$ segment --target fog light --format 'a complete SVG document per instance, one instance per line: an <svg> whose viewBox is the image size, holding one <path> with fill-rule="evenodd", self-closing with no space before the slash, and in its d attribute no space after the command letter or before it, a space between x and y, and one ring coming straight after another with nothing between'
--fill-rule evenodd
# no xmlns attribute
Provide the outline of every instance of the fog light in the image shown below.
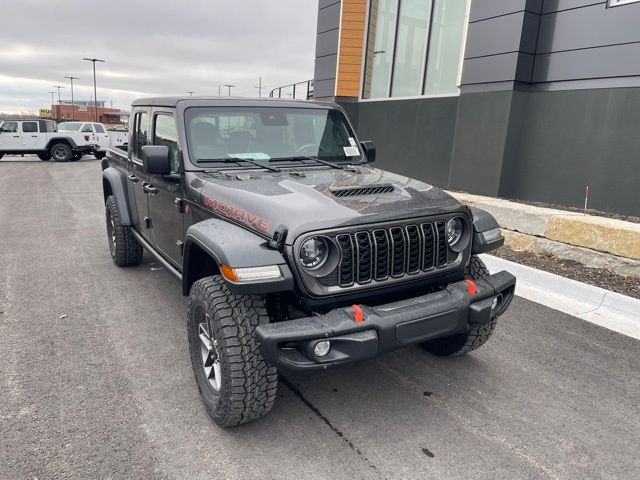
<svg viewBox="0 0 640 480"><path fill-rule="evenodd" d="M494 311L498 304L498 298L497 296L493 299L491 307L492 311L493 309Z"/></svg>
<svg viewBox="0 0 640 480"><path fill-rule="evenodd" d="M315 344L313 351L314 353L317 357L322 357L326 356L329 352L331 348L331 344L330 341L321 341Z"/></svg>

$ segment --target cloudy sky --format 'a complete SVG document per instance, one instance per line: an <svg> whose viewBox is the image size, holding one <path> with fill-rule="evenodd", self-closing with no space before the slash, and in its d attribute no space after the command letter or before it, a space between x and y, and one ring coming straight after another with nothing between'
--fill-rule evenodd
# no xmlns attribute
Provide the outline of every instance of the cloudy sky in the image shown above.
<svg viewBox="0 0 640 480"><path fill-rule="evenodd" d="M82 61L83 56L108 60L103 64L97 64L98 100L113 101L114 107L127 107L133 99L141 96L185 94L190 90L199 95L218 95L218 85L233 84L232 95L257 96L258 77L262 76L266 94L274 87L313 78L313 71L317 10L317 0L125 0L95 2L88 0L19 0L2 3L0 38L0 113L36 112L38 108L50 105L52 85L63 85L62 99L70 99L69 75L81 78L73 83L75 99L89 99L93 94L91 63Z"/></svg>

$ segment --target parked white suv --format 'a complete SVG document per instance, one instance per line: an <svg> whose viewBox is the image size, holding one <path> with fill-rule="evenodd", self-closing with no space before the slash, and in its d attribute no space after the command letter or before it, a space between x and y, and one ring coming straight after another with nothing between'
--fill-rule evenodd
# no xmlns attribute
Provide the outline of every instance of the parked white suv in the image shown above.
<svg viewBox="0 0 640 480"><path fill-rule="evenodd" d="M99 151L99 145L96 139L86 133L66 131L59 132L54 121L38 119L40 120L6 120L0 124L0 158L6 154L36 154L41 160L46 161L52 159L59 161L79 160L83 154Z"/></svg>
<svg viewBox="0 0 640 480"><path fill-rule="evenodd" d="M106 154L107 148L127 145L128 141L128 133L126 130L122 131L118 130L108 130L104 124L95 122L83 122L74 121L70 122L63 122L58 125L58 132L68 132L81 133L88 137L88 140L97 146L92 152L97 159L102 159Z"/></svg>

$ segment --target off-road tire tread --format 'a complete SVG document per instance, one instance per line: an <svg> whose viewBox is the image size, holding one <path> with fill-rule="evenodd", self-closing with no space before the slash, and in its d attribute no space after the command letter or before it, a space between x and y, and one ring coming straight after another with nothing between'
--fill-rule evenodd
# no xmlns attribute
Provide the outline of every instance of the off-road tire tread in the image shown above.
<svg viewBox="0 0 640 480"><path fill-rule="evenodd" d="M465 333L424 342L422 345L427 351L440 356L456 356L463 355L477 349L487 342L495 330L497 319L492 319L491 321L471 329ZM476 256L472 256L468 265L465 269L465 277L473 280L477 280L491 275L482 260Z"/></svg>
<svg viewBox="0 0 640 480"><path fill-rule="evenodd" d="M115 256L112 256L114 263L119 266L131 266L140 264L143 257L143 247L134 236L131 230L131 226L122 225L118 208L113 196L109 196L106 202L107 216L107 223L109 220L108 215L110 213L113 220L116 238Z"/></svg>
<svg viewBox="0 0 640 480"><path fill-rule="evenodd" d="M50 149L51 157L54 161L64 162L69 161L71 161L73 157L73 152L70 146L65 142L57 142L57 143L52 144ZM63 160L61 160L57 159L53 153L55 150L57 146L61 145L67 148L69 152L69 155L67 159Z"/></svg>
<svg viewBox="0 0 640 480"><path fill-rule="evenodd" d="M260 296L234 295L230 293L224 281L218 275L197 280L191 288L188 307L189 331L193 368L200 391L203 395L208 412L220 426L229 427L255 420L270 412L276 400L278 381L277 369L266 362L262 355L254 334L255 328L262 323L268 323L269 319L264 301ZM209 393L214 391L207 382L202 371L200 354L195 313L195 308L199 301L203 302L212 322L217 342L222 374L222 387L213 405L211 395L206 394L203 389Z"/></svg>

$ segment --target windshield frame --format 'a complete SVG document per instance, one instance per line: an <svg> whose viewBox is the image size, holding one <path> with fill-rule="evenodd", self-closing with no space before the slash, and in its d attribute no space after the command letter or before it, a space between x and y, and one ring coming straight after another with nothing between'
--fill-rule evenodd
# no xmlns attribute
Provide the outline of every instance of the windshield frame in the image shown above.
<svg viewBox="0 0 640 480"><path fill-rule="evenodd" d="M281 160L288 157L293 161L298 157L318 158L339 165L367 163L365 152L358 139L357 135L346 114L340 107L329 104L307 103L300 102L300 106L289 103L285 105L275 105L271 103L260 104L240 102L242 103L232 105L221 103L217 104L193 104L187 105L183 108L180 116L183 124L184 142L189 163L198 169L209 170L226 162L227 157L207 159L203 158L199 159L193 150L194 146L191 139L190 125L192 120L197 117L198 112L202 112L219 110L223 112L228 112L232 110L257 111L261 110L282 109L287 111L302 110L312 114L317 111L332 112L339 116L346 129L349 136L354 139L359 155L351 157L336 159L320 156L293 153L286 157L279 155L267 160L258 160L267 163L273 159ZM247 167L242 166L237 169L241 169L249 167L250 162L247 162Z"/></svg>

